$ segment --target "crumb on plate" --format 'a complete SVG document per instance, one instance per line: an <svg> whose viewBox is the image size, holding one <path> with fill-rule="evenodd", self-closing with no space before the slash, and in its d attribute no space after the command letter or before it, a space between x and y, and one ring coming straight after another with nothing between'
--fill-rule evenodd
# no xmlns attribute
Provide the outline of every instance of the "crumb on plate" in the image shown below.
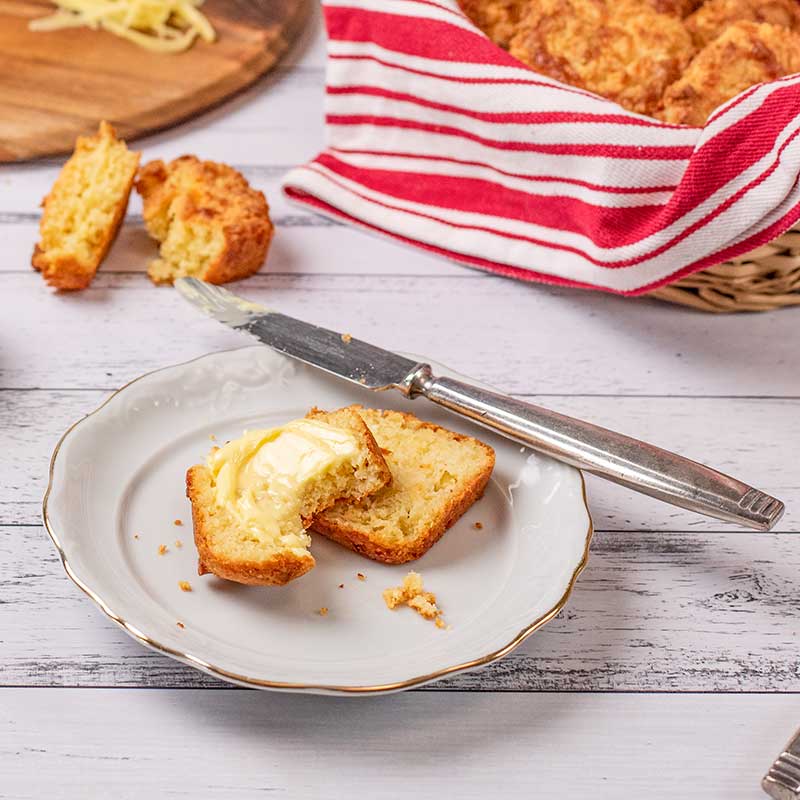
<svg viewBox="0 0 800 800"><path fill-rule="evenodd" d="M423 581L420 574L412 571L406 575L401 586L388 588L383 593L383 599L389 609L393 610L404 604L410 607L424 618L435 622L438 629L447 627L442 618L442 612L436 603L436 597L433 593L424 590Z"/></svg>
<svg viewBox="0 0 800 800"><path fill-rule="evenodd" d="M158 553L159 555L163 555L167 553L168 551L168 547L164 544L160 544L158 549Z"/></svg>
<svg viewBox="0 0 800 800"><path fill-rule="evenodd" d="M182 540L176 539L174 545L175 543L175 547L180 549L183 545Z"/></svg>
<svg viewBox="0 0 800 800"><path fill-rule="evenodd" d="M176 624L179 628L184 629L185 627L184 623L177 621Z"/></svg>
<svg viewBox="0 0 800 800"><path fill-rule="evenodd" d="M342 335L341 333L341 340L345 343L349 343L353 340L351 334L347 333L343 333Z"/></svg>
<svg viewBox="0 0 800 800"><path fill-rule="evenodd" d="M474 528L478 530L482 530L484 526L483 527L483 523L479 521L478 521L474 523Z"/></svg>
<svg viewBox="0 0 800 800"><path fill-rule="evenodd" d="M182 520L180 519L175 519L174 521L174 525L177 526L182 526L183 524Z"/></svg>
<svg viewBox="0 0 800 800"><path fill-rule="evenodd" d="M178 582L178 584L182 592L192 592L192 587L188 581L182 580Z"/></svg>
<svg viewBox="0 0 800 800"><path fill-rule="evenodd" d="M319 609L317 613L321 616L324 617L328 615L328 608L323 606Z"/></svg>
<svg viewBox="0 0 800 800"><path fill-rule="evenodd" d="M358 572L357 575L357 579L362 582L366 580L366 577L364 573Z"/></svg>

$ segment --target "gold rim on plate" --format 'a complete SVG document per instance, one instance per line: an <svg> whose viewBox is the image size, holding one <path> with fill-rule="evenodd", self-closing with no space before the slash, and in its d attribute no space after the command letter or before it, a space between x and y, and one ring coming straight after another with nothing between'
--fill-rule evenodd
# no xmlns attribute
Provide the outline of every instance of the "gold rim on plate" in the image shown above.
<svg viewBox="0 0 800 800"><path fill-rule="evenodd" d="M160 372L189 365L210 355L206 354L187 361L147 372L128 382L114 392L94 410L72 424L59 439L50 458L48 483L42 504L43 524L57 551L66 574L106 615L136 640L147 647L226 681L249 687L313 693L332 693L355 695L387 693L417 687L447 676L481 667L500 659L515 649L531 635L550 621L564 608L579 576L587 565L590 545L594 530L592 517L588 504L585 479L582 471L578 470L581 481L582 499L589 523L582 556L572 575L564 593L554 606L515 635L509 643L486 655L427 674L392 683L366 686L348 686L271 681L238 674L212 664L189 652L177 650L155 640L127 621L109 605L73 571L65 551L50 522L48 511L48 502L52 488L55 462L63 443L73 430L100 411L119 394L135 383ZM246 348L232 348L215 353L231 352Z"/></svg>

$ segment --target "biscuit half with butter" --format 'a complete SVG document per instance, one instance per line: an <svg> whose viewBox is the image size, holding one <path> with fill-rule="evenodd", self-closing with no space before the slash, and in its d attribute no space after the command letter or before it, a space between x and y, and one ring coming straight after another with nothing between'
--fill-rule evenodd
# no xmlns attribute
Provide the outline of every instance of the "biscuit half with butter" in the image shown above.
<svg viewBox="0 0 800 800"><path fill-rule="evenodd" d="M209 573L244 584L283 585L314 568L315 561L308 549L311 541L306 529L314 517L337 502L358 502L391 482L391 474L373 436L357 412L350 407L265 430L253 430L211 452L205 465L192 466L186 474L187 495L191 502L199 574Z"/></svg>

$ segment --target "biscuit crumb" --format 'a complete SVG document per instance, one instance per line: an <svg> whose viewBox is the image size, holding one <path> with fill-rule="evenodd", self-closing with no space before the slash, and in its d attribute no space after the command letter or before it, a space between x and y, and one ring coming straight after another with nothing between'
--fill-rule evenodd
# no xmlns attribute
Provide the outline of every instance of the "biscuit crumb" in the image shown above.
<svg viewBox="0 0 800 800"><path fill-rule="evenodd" d="M328 608L323 606L319 609L317 613L321 616L324 617L328 615Z"/></svg>
<svg viewBox="0 0 800 800"><path fill-rule="evenodd" d="M483 526L482 522L478 522L480 521L474 523L474 528L478 530L482 530L484 526Z"/></svg>
<svg viewBox="0 0 800 800"><path fill-rule="evenodd" d="M209 434L209 439L212 441L216 441L216 436L212 433L213 434Z"/></svg>
<svg viewBox="0 0 800 800"><path fill-rule="evenodd" d="M185 627L184 623L183 623L179 621L175 623L179 628L184 629Z"/></svg>
<svg viewBox="0 0 800 800"><path fill-rule="evenodd" d="M366 378L364 377L362 377L358 379L358 383L364 385L366 385Z"/></svg>
<svg viewBox="0 0 800 800"><path fill-rule="evenodd" d="M436 605L436 598L433 593L424 590L421 574L411 571L406 575L401 586L388 588L383 593L383 599L389 609L393 610L403 604L407 605L427 620L433 620L437 628L442 629L448 627L442 618L442 610Z"/></svg>
<svg viewBox="0 0 800 800"><path fill-rule="evenodd" d="M192 587L188 581L182 580L178 582L178 584L182 592L192 592Z"/></svg>
<svg viewBox="0 0 800 800"><path fill-rule="evenodd" d="M341 340L346 344L351 342L352 338L351 334L347 333L343 333L342 335L341 333Z"/></svg>
<svg viewBox="0 0 800 800"><path fill-rule="evenodd" d="M343 589L344 587L344 583L340 583L338 586L339 589Z"/></svg>
<svg viewBox="0 0 800 800"><path fill-rule="evenodd" d="M174 521L174 525L177 526L182 526L183 524L182 520L178 519L175 519Z"/></svg>
<svg viewBox="0 0 800 800"><path fill-rule="evenodd" d="M357 576L358 580L363 582L364 581L366 580L366 576L363 573L359 572L358 571Z"/></svg>
<svg viewBox="0 0 800 800"><path fill-rule="evenodd" d="M134 534L133 537L136 541L137 540L140 538L140 535L138 534Z"/></svg>
<svg viewBox="0 0 800 800"><path fill-rule="evenodd" d="M174 544L176 548L182 548L183 544L181 540L177 539Z"/></svg>
<svg viewBox="0 0 800 800"><path fill-rule="evenodd" d="M164 544L160 544L158 549L158 553L159 555L163 555L167 553L168 549L166 545Z"/></svg>

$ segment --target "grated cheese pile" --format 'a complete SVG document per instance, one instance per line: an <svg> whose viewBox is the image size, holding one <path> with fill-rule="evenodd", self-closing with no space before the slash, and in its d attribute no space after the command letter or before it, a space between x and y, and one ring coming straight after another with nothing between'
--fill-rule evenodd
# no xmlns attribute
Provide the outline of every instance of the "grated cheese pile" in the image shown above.
<svg viewBox="0 0 800 800"><path fill-rule="evenodd" d="M197 36L207 42L214 42L216 34L208 19L198 8L204 0L53 0L59 9L51 15L34 20L28 26L35 31L51 31L71 27L88 27L95 30L102 28L151 51L166 53L176 53L189 49Z"/></svg>

